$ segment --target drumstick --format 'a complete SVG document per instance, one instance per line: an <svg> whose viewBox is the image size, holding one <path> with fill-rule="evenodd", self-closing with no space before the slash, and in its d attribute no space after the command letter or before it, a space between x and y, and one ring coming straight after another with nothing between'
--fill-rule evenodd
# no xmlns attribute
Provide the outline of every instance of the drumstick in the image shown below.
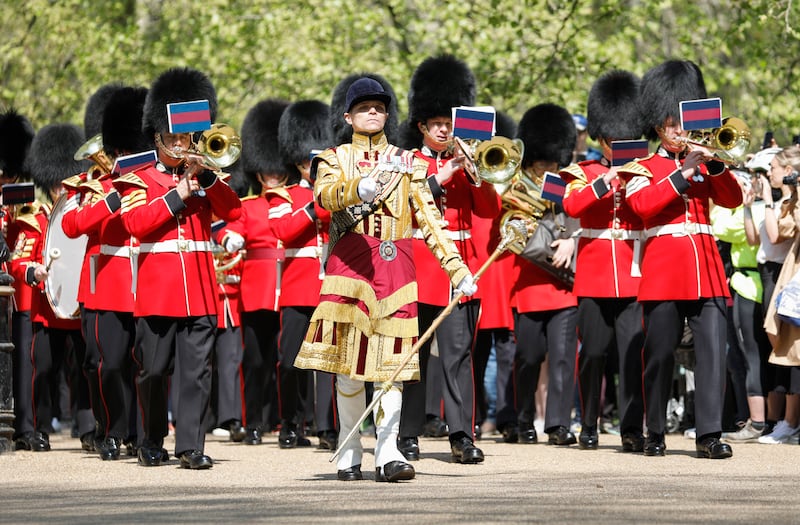
<svg viewBox="0 0 800 525"><path fill-rule="evenodd" d="M61 257L61 250L58 248L52 248L49 252L50 259L45 269L46 272L49 272L52 265L54 261Z"/></svg>

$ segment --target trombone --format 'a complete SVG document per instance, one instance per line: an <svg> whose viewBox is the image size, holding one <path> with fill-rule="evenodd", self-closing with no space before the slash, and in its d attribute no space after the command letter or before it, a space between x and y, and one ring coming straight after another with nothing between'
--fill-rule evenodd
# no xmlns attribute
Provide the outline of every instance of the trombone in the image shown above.
<svg viewBox="0 0 800 525"><path fill-rule="evenodd" d="M494 184L503 184L512 179L519 169L523 155L524 145L520 139L511 139L501 136L495 136L488 140L472 140L468 142L458 137L453 137L453 148L461 151L465 158L464 170L472 184L478 187L484 181Z"/></svg>
<svg viewBox="0 0 800 525"><path fill-rule="evenodd" d="M737 117L727 117L722 120L722 127L706 130L694 130L683 141L690 146L699 146L713 151L714 158L727 164L738 165L744 160L750 145L751 133L749 126L741 119Z"/></svg>
<svg viewBox="0 0 800 525"><path fill-rule="evenodd" d="M174 159L180 159L186 161L191 158L198 158L200 166L216 172L235 163L241 155L242 146L240 137L230 125L215 122L208 130L203 131L197 142L188 149L183 151L169 149L163 143L160 134L156 134L156 144L165 154Z"/></svg>

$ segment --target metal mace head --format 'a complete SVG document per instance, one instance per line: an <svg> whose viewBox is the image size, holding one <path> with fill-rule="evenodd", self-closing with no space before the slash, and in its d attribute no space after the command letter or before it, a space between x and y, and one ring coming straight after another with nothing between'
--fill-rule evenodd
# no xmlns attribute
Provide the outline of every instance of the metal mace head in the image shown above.
<svg viewBox="0 0 800 525"><path fill-rule="evenodd" d="M523 246L526 244L529 236L529 231L528 224L531 220L517 219L506 221L503 225L502 239L498 246L497 250L505 250L510 244L517 243Z"/></svg>

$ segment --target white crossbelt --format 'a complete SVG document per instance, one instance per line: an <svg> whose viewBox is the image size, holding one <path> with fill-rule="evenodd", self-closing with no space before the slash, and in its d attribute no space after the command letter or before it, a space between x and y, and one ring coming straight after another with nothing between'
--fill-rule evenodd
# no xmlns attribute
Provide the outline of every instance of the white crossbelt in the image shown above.
<svg viewBox="0 0 800 525"><path fill-rule="evenodd" d="M639 240L643 238L644 232L640 230L629 230L606 228L608 229L599 229L583 228L581 232L580 236L584 238L611 240Z"/></svg>
<svg viewBox="0 0 800 525"><path fill-rule="evenodd" d="M319 255L319 249L315 246L307 246L300 248L288 248L284 250L284 254L286 258L317 258Z"/></svg>
<svg viewBox="0 0 800 525"><path fill-rule="evenodd" d="M456 241L460 241L468 239L471 239L471 232L468 230L446 230L445 228L444 232L447 237L452 240ZM417 228L413 228L413 238L418 239L424 239L422 231Z"/></svg>
<svg viewBox="0 0 800 525"><path fill-rule="evenodd" d="M174 240L161 241L153 243L141 243L139 249L140 253L169 253L192 252L208 252L212 250L212 243L208 241L181 240L173 239Z"/></svg>
<svg viewBox="0 0 800 525"><path fill-rule="evenodd" d="M130 258L131 254L131 247L127 246L115 246L103 244L100 247L100 253L104 255L117 257Z"/></svg>
<svg viewBox="0 0 800 525"><path fill-rule="evenodd" d="M682 236L696 234L700 234L713 235L712 225L696 223L689 222L684 223L668 224L666 225L650 228L646 230L646 234L647 238L663 236L665 235Z"/></svg>
<svg viewBox="0 0 800 525"><path fill-rule="evenodd" d="M226 284L237 284L241 282L241 276L239 275L225 275L224 282Z"/></svg>

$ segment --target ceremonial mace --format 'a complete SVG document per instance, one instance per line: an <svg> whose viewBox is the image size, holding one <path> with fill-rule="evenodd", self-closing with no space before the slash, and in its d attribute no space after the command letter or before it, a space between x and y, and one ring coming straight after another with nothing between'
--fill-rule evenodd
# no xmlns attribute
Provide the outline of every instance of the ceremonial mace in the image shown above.
<svg viewBox="0 0 800 525"><path fill-rule="evenodd" d="M344 440L340 440L338 447L329 460L331 463L340 454L345 445L360 429L361 424L369 415L385 393L390 390L395 380L402 370L419 351L422 345L433 336L436 329L452 311L464 295L464 292L457 292L446 307L434 320L429 328L421 335L408 353L386 381L381 384L380 389L375 391L371 402L367 407ZM504 225L503 237L495 250L473 276L473 282L477 283L484 272L513 242L518 242L524 245L529 235L527 224L528 220L514 219Z"/></svg>

